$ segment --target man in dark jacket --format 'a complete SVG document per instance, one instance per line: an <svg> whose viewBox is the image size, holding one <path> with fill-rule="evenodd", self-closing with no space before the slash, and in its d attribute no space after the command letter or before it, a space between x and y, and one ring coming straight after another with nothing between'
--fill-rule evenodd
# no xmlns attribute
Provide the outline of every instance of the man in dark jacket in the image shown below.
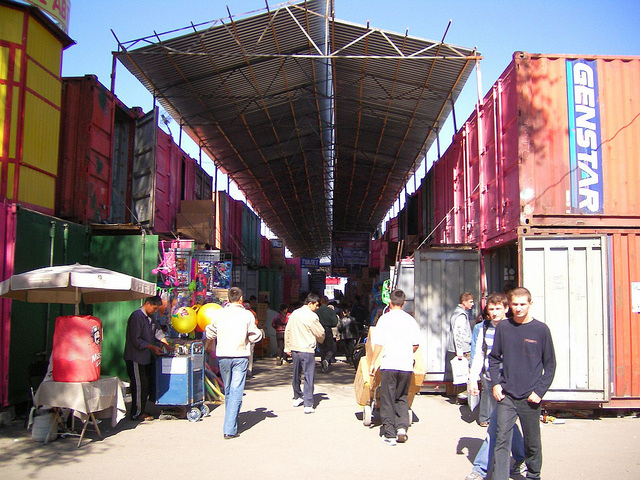
<svg viewBox="0 0 640 480"><path fill-rule="evenodd" d="M162 304L162 300L158 296L146 298L143 306L130 315L127 325L125 346L123 355L130 380L130 386L132 401L130 415L131 420L152 420L152 416L146 414L145 410L146 404L150 391L155 390L155 384L153 364L155 360L151 353L157 356L162 355L162 349L158 344L158 342L168 346L168 343L160 326L155 319L154 315Z"/></svg>
<svg viewBox="0 0 640 480"><path fill-rule="evenodd" d="M493 478L497 480L507 480L509 476L509 455L511 447L511 431L518 417L523 431L525 447L525 458L528 479L541 479L542 451L540 431L540 421L541 399L550 387L554 377L556 365L554 349L550 331L547 325L533 318L529 311L531 304L531 293L525 288L520 287L510 291L508 296L513 316L500 322L496 327L493 346L489 358L489 370L494 398L497 400L496 420L497 428L495 448L495 460Z"/></svg>
<svg viewBox="0 0 640 480"><path fill-rule="evenodd" d="M338 325L338 318L333 308L328 306L328 299L326 296L322 296L320 301L321 305L316 312L320 322L324 328L325 332L324 342L319 345L321 360L322 372L327 373L329 369L329 365L334 359L336 349L336 345L332 329Z"/></svg>

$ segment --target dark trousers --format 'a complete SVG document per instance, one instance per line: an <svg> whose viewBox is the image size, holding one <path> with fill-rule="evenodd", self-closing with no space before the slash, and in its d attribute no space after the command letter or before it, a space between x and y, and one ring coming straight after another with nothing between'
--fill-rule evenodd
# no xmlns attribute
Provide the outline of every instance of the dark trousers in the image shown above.
<svg viewBox="0 0 640 480"><path fill-rule="evenodd" d="M325 333L325 338L323 342L319 345L320 357L321 361L326 359L329 363L333 362L336 348L335 341L331 327L324 327Z"/></svg>
<svg viewBox="0 0 640 480"><path fill-rule="evenodd" d="M357 339L353 338L348 338L350 339L344 338L343 341L345 351L345 355L347 360L350 364L353 364L353 360L354 350L356 345Z"/></svg>
<svg viewBox="0 0 640 480"><path fill-rule="evenodd" d="M132 400L130 417L134 418L139 416L145 414L146 405L149 395L150 387L155 388L155 381L151 377L153 370L152 365L145 365L130 361L125 361L128 375L130 380L130 388Z"/></svg>
<svg viewBox="0 0 640 480"><path fill-rule="evenodd" d="M276 332L277 348L277 357L279 358L283 358L285 357L284 350L284 336L285 336L284 332Z"/></svg>
<svg viewBox="0 0 640 480"><path fill-rule="evenodd" d="M525 461L528 470L526 479L540 479L540 475L542 463L542 451L540 431L540 419L541 403L536 404L529 402L525 399L515 399L507 395L502 401L498 402L496 407L497 411L496 419L497 423L496 443L494 456L495 460L493 478L495 480L508 480L510 471L510 456L512 436L512 430L517 418L519 418L523 433L525 452Z"/></svg>
<svg viewBox="0 0 640 480"><path fill-rule="evenodd" d="M382 423L381 427L380 434L390 438L396 437L398 429L402 428L407 430L410 424L408 398L407 397L411 380L412 372L407 371L389 370L380 370L381 374L380 397L380 414Z"/></svg>
<svg viewBox="0 0 640 480"><path fill-rule="evenodd" d="M303 398L305 407L310 407L314 406L314 402L313 398L314 388L315 358L315 353L292 351L293 367L293 378L292 383L294 399ZM301 376L304 375L304 391L301 387Z"/></svg>

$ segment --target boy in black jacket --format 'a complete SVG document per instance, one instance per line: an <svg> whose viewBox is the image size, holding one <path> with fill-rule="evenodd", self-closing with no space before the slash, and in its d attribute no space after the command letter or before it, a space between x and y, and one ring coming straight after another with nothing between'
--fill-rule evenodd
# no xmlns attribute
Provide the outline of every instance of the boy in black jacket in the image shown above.
<svg viewBox="0 0 640 480"><path fill-rule="evenodd" d="M542 451L540 433L540 419L541 399L549 388L554 377L556 364L552 339L548 326L530 316L529 310L531 305L531 293L525 288L519 287L509 292L508 296L513 317L500 322L496 328L494 343L490 354L489 370L493 385L493 394L497 402L497 433L495 451L494 480L508 480L511 444L511 430L518 417L523 431L528 479L539 479L542 465Z"/></svg>

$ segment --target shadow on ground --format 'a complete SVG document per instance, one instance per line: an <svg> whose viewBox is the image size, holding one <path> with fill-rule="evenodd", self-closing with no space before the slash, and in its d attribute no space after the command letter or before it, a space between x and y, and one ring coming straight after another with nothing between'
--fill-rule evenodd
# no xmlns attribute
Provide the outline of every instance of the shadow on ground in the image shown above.
<svg viewBox="0 0 640 480"><path fill-rule="evenodd" d="M258 390L268 388L278 387L291 384L292 380L292 365L287 363L277 366L275 358L259 358L254 360L253 369L253 376L246 381L245 390ZM341 360L331 365L328 373L322 373L320 366L319 359L317 356L314 384L330 382L336 385L342 385L347 386L352 385L355 377L355 370L352 366Z"/></svg>

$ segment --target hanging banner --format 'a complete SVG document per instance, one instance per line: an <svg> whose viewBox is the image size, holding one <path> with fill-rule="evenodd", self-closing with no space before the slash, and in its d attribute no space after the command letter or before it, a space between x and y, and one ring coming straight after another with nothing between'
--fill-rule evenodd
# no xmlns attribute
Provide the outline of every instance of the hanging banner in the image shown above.
<svg viewBox="0 0 640 480"><path fill-rule="evenodd" d="M360 272L361 268L369 265L369 260L370 240L371 234L367 232L332 232L332 245L331 266L332 276L347 276L352 273Z"/></svg>
<svg viewBox="0 0 640 480"><path fill-rule="evenodd" d="M24 0L28 3L36 7L51 17L61 30L68 34L68 28L71 5L71 0Z"/></svg>
<svg viewBox="0 0 640 480"><path fill-rule="evenodd" d="M601 145L600 119L598 89L597 62L585 60L566 60L570 159L571 175L571 208L574 213L591 214L598 214L603 213L603 176Z"/></svg>

